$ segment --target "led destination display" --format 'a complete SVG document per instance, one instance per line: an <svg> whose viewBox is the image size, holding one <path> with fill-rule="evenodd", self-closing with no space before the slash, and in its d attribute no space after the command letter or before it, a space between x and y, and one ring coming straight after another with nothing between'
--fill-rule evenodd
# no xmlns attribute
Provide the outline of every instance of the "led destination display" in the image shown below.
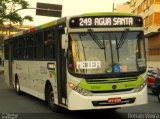
<svg viewBox="0 0 160 119"><path fill-rule="evenodd" d="M142 18L140 17L134 17L130 16L132 17L78 17L70 19L70 26L71 28L82 27L82 28L89 27L119 27L123 26L136 27L140 26L141 27L143 23L142 22Z"/></svg>

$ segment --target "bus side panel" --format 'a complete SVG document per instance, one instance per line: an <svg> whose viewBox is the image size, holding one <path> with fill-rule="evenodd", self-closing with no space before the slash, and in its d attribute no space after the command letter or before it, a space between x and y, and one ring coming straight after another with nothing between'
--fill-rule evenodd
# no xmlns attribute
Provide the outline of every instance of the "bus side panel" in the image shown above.
<svg viewBox="0 0 160 119"><path fill-rule="evenodd" d="M15 75L17 73L19 80L20 83L20 87L22 91L32 95L39 98L43 100L45 100L45 85L48 80L51 84L55 94L55 103L58 104L57 82L55 81L57 80L56 73L56 67L55 69L55 70L49 70L47 67L47 62L55 64L55 68L56 66L56 63L52 61L48 62L50 61L14 61L13 70L13 74Z"/></svg>
<svg viewBox="0 0 160 119"><path fill-rule="evenodd" d="M52 83L53 91L54 91L54 103L58 105L58 89L57 89L59 87L57 86L57 75L56 75L57 74L57 71L55 67L55 71L53 71L53 83ZM56 66L55 66L56 67Z"/></svg>
<svg viewBox="0 0 160 119"><path fill-rule="evenodd" d="M40 99L45 99L45 94L44 96L45 92L44 94L45 90L44 92L45 88L45 83L48 78L49 78L47 74L47 63L44 61L32 61L27 63L29 64L28 67L30 79L29 84L30 84L29 89L31 89L35 96L36 95L38 97L42 98Z"/></svg>
<svg viewBox="0 0 160 119"><path fill-rule="evenodd" d="M16 63L16 66L18 78L20 84L20 88L22 91L24 87L27 88L28 88L27 82L28 78L28 73L27 68L28 70L26 61L19 60L19 61L13 63ZM14 70L13 72L15 72Z"/></svg>
<svg viewBox="0 0 160 119"><path fill-rule="evenodd" d="M54 97L56 102L56 100L58 100L57 91L56 75L56 71L54 70L50 70L47 68L47 64L49 63L53 63L53 64L55 63L55 67L56 67L56 63L54 62L52 61L31 61L27 63L28 65L28 70L29 74L28 74L30 78L29 81L29 90L27 92L43 100L45 100L45 86L47 81L49 81L51 83L53 90L55 94ZM56 104L58 104L58 101L57 102Z"/></svg>
<svg viewBox="0 0 160 119"><path fill-rule="evenodd" d="M12 65L12 73L13 85L15 89L15 77L17 73L17 68L16 70L17 64L16 60L13 60Z"/></svg>
<svg viewBox="0 0 160 119"><path fill-rule="evenodd" d="M41 81L40 80L42 76L40 74L40 70L41 62L39 61L30 61L16 60L18 61L14 61L13 66L13 76L14 74L13 78L15 81L15 77L16 73L18 75L18 79L20 84L20 90L24 92L32 95L39 98L44 100L44 93L43 93L44 91L40 93L39 90L42 87L44 87Z"/></svg>
<svg viewBox="0 0 160 119"><path fill-rule="evenodd" d="M9 85L10 85L9 78L9 65L8 60L4 60L4 70L5 82Z"/></svg>
<svg viewBox="0 0 160 119"><path fill-rule="evenodd" d="M30 77L29 85L29 89L33 90L32 91L33 94L35 91L38 91L38 89L40 86L40 84L38 83L41 77L40 76L40 69L41 65L40 67L40 61L32 61L28 62L29 77ZM36 95L38 95L37 93Z"/></svg>

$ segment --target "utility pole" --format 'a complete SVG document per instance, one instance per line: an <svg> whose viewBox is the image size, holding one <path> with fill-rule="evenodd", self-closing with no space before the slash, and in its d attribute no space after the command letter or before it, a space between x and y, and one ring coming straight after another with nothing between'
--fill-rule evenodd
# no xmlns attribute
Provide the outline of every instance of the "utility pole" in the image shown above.
<svg viewBox="0 0 160 119"><path fill-rule="evenodd" d="M114 4L113 2L112 11L113 13L115 9L114 8Z"/></svg>
<svg viewBox="0 0 160 119"><path fill-rule="evenodd" d="M115 9L115 4L113 2L112 11L113 12L115 12L116 8Z"/></svg>

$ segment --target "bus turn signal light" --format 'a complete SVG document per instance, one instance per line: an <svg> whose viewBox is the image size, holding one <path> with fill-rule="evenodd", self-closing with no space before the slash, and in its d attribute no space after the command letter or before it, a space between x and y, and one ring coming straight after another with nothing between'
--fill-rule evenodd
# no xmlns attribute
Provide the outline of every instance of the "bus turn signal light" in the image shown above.
<svg viewBox="0 0 160 119"><path fill-rule="evenodd" d="M77 86L74 84L70 82L68 83L70 88L80 94L84 96L91 96L91 95L90 91L88 91L79 87L80 86Z"/></svg>
<svg viewBox="0 0 160 119"><path fill-rule="evenodd" d="M76 87L75 84L74 84L70 82L69 81L69 86L72 90L73 89Z"/></svg>

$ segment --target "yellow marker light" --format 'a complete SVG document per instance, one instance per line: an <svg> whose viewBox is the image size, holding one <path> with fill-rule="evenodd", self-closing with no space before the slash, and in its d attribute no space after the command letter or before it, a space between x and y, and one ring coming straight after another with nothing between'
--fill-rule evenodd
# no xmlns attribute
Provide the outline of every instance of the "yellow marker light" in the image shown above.
<svg viewBox="0 0 160 119"><path fill-rule="evenodd" d="M48 63L47 66L48 69L55 69L55 64L53 63Z"/></svg>
<svg viewBox="0 0 160 119"><path fill-rule="evenodd" d="M70 88L73 89L74 89L76 85L70 82L68 83Z"/></svg>

